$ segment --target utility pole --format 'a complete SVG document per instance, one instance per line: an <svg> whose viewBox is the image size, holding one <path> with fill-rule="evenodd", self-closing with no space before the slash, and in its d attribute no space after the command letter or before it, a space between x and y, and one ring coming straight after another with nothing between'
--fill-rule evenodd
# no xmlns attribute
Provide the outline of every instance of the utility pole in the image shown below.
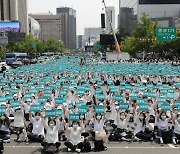
<svg viewBox="0 0 180 154"><path fill-rule="evenodd" d="M119 60L119 55L121 51L120 52L120 48L115 32L115 30L113 29L111 20L109 16L105 2L105 0L102 0L102 2L104 5L107 16L110 23L111 29L112 30L115 41L115 47L117 54L117 60Z"/></svg>

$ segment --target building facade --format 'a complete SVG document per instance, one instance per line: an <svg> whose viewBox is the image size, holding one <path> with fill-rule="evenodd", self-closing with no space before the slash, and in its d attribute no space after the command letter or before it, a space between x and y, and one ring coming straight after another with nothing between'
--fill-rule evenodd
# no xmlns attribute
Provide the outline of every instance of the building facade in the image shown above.
<svg viewBox="0 0 180 154"><path fill-rule="evenodd" d="M141 16L144 12L149 15L149 17L153 19L157 19L159 24L162 26L174 26L175 24L175 20L180 14L180 0L138 0L137 13L138 20L139 20Z"/></svg>
<svg viewBox="0 0 180 154"><path fill-rule="evenodd" d="M57 8L57 15L61 15L64 20L64 23L62 27L63 32L63 36L62 41L63 41L66 48L71 49L76 49L76 10L72 9L73 8L63 7L59 7L61 8Z"/></svg>
<svg viewBox="0 0 180 154"><path fill-rule="evenodd" d="M46 13L48 14L30 14L29 16L35 19L40 25L40 30L39 39L43 41L45 41L49 39L50 38L54 38L56 40L62 40L62 24L63 26L62 21L63 23L61 16L59 15L54 15L50 13Z"/></svg>
<svg viewBox="0 0 180 154"><path fill-rule="evenodd" d="M133 31L136 26L137 21L137 17L138 16L134 15L134 9L132 8L122 7L120 10L120 17L118 23L119 27L118 28L125 34L129 34Z"/></svg>
<svg viewBox="0 0 180 154"><path fill-rule="evenodd" d="M77 47L78 49L82 49L83 45L83 35L78 35L77 38Z"/></svg>
<svg viewBox="0 0 180 154"><path fill-rule="evenodd" d="M112 28L113 28L114 31L115 29L115 7L107 7L106 16L106 33L108 34L112 32ZM112 24L112 27L111 26Z"/></svg>
<svg viewBox="0 0 180 154"><path fill-rule="evenodd" d="M24 32L28 33L29 32L28 21L27 3L27 0L0 0L0 20L3 21L19 21L21 25L21 31Z"/></svg>
<svg viewBox="0 0 180 154"><path fill-rule="evenodd" d="M100 34L102 34L102 29L99 27L95 28L89 27L90 28L85 28L84 31L84 33L83 46L89 45L93 45L95 42L100 40Z"/></svg>
<svg viewBox="0 0 180 154"><path fill-rule="evenodd" d="M31 33L33 37L38 39L40 34L40 24L33 18L29 16L28 18L29 24L29 33Z"/></svg>

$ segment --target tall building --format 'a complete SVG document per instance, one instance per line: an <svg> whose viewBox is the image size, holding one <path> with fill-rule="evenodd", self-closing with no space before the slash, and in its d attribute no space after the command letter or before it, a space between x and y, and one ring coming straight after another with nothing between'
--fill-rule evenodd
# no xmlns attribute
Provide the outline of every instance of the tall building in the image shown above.
<svg viewBox="0 0 180 154"><path fill-rule="evenodd" d="M63 23L61 16L59 15L54 15L50 13L46 13L42 14L30 14L29 16L35 19L40 25L40 30L39 39L43 41L45 41L49 39L50 38L54 38L56 40L62 40L62 21Z"/></svg>
<svg viewBox="0 0 180 154"><path fill-rule="evenodd" d="M106 16L106 32L107 34L112 32L112 28L113 28L114 31L115 29L115 7L107 7ZM112 24L112 27L111 26Z"/></svg>
<svg viewBox="0 0 180 154"><path fill-rule="evenodd" d="M160 25L163 26L174 26L175 24L175 19L179 16L180 10L180 0L138 0L137 13L138 21L144 11L145 13L150 15L148 16L154 20L157 20Z"/></svg>
<svg viewBox="0 0 180 154"><path fill-rule="evenodd" d="M84 31L84 33L83 46L89 45L93 45L95 42L100 40L100 34L102 33L102 29L99 27L94 28L92 27L88 27L90 28L85 28Z"/></svg>
<svg viewBox="0 0 180 154"><path fill-rule="evenodd" d="M83 35L78 35L77 38L77 48L80 49L83 47Z"/></svg>
<svg viewBox="0 0 180 154"><path fill-rule="evenodd" d="M75 10L71 8L65 7L59 7L61 8L57 8L57 15L61 15L65 22L64 23L62 29L64 33L63 36L62 40L64 43L66 48L71 49L76 49L76 10Z"/></svg>
<svg viewBox="0 0 180 154"><path fill-rule="evenodd" d="M134 15L134 9L132 8L123 7L121 8L120 9L120 17L118 21L119 25L118 23L119 27L117 28L120 28L123 33L126 34L130 34L134 29L136 27L137 17L138 16Z"/></svg>
<svg viewBox="0 0 180 154"><path fill-rule="evenodd" d="M7 21L19 21L21 24L21 31L23 32L27 32L27 34L29 30L28 29L28 21L27 4L27 0L0 0L0 20L2 21L6 20Z"/></svg>

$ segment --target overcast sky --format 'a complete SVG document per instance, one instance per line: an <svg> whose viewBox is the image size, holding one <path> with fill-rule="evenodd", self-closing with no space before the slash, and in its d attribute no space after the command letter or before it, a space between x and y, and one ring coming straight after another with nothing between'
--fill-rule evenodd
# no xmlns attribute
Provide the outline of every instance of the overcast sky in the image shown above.
<svg viewBox="0 0 180 154"><path fill-rule="evenodd" d="M49 11L53 13L54 14L56 14L56 8L59 7L70 7L76 10L77 14L77 34L84 34L84 28L87 27L99 27L101 26L101 22L100 15L102 13L102 9L103 5L102 4L102 0L28 0L28 12L31 13L46 13ZM107 6L113 6L115 7L116 15L116 28L117 26L117 18L118 12L119 0L105 0Z"/></svg>

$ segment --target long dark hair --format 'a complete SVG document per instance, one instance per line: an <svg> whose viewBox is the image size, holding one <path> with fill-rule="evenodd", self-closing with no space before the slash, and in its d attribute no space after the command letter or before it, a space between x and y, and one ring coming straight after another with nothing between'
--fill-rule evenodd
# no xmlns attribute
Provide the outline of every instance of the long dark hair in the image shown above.
<svg viewBox="0 0 180 154"><path fill-rule="evenodd" d="M141 112L140 115L142 114L144 118L143 120L139 119L142 124L142 126L145 126L146 124L146 119L145 121L146 117L146 116L144 112Z"/></svg>

